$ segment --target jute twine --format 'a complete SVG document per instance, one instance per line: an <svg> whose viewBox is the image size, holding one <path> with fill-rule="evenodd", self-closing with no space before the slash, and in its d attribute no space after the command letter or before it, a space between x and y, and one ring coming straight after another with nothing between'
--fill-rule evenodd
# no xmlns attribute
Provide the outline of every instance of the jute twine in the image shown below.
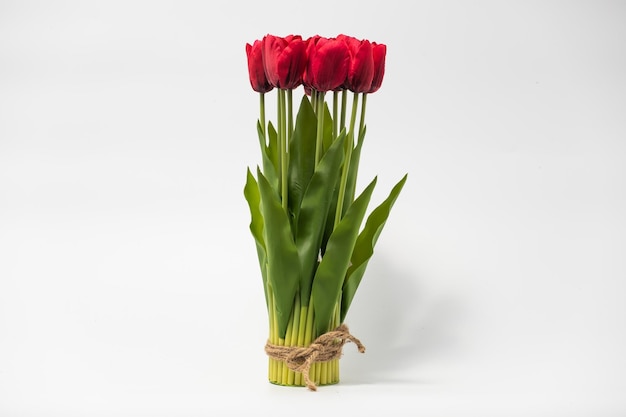
<svg viewBox="0 0 626 417"><path fill-rule="evenodd" d="M310 368L313 363L326 362L341 358L343 345L350 341L356 344L359 352L364 353L366 348L357 338L350 334L347 326L343 324L333 330L328 332L320 336L316 339L307 347L290 346L281 346L272 344L268 341L265 347L265 351L270 358L284 362L288 368L296 372L302 373L306 386L311 390L315 392L317 388L315 384L310 378Z"/></svg>

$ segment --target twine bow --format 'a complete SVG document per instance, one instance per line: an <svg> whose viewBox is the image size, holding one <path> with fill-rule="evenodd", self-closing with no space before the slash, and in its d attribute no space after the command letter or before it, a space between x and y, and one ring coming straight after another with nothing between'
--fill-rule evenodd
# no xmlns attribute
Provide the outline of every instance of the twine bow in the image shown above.
<svg viewBox="0 0 626 417"><path fill-rule="evenodd" d="M306 386L311 390L315 392L317 388L315 384L310 378L310 369L312 364L318 362L327 362L341 357L343 345L350 341L356 344L359 352L364 353L366 348L357 338L350 334L348 328L345 324L341 324L339 327L320 336L316 339L307 347L289 346L281 346L272 344L268 341L265 347L265 351L269 357L284 362L288 368L296 372L302 373Z"/></svg>

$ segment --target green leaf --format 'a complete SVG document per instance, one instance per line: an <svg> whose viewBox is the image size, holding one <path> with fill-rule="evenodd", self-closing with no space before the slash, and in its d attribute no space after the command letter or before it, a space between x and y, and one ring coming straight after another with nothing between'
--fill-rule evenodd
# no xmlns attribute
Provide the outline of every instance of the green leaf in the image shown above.
<svg viewBox="0 0 626 417"><path fill-rule="evenodd" d="M344 215L347 209L354 200L355 187L356 183L356 176L358 172L358 165L361 146L357 146L352 152L353 152L351 159L350 169L342 212ZM336 212L339 189L340 175L333 186L334 193L328 215L325 228L324 234L321 245L322 256L325 253L328 240L334 228L334 221ZM347 134L343 128L342 133ZM348 147L348 140L346 140L346 144ZM354 155L356 151L356 158Z"/></svg>
<svg viewBox="0 0 626 417"><path fill-rule="evenodd" d="M268 122L268 127L267 131L268 139L267 154L273 165L276 172L280 171L279 170L280 158L280 152L277 132L275 128L271 122Z"/></svg>
<svg viewBox="0 0 626 417"><path fill-rule="evenodd" d="M297 218L304 193L315 170L315 158L316 136L317 123L315 114L311 105L305 94L301 102L296 119L294 132L290 142L289 172L288 184L289 186L289 207L294 218Z"/></svg>
<svg viewBox="0 0 626 417"><path fill-rule="evenodd" d="M365 134L365 128L352 151L351 160L348 175L346 187L346 191L343 206L343 212L345 213L354 200L355 196L356 187L361 151Z"/></svg>
<svg viewBox="0 0 626 417"><path fill-rule="evenodd" d="M249 206L251 217L250 229L255 241L259 263L263 281L263 286L265 294L266 305L268 301L266 263L266 252L264 238L264 223L262 214L260 208L260 196L258 184L248 168L247 173L247 178L244 190L244 194Z"/></svg>
<svg viewBox="0 0 626 417"><path fill-rule="evenodd" d="M328 241L333 231L334 227L334 222L336 211L338 196L340 176L332 187L333 191L333 195L331 203L329 209L321 245L321 253L323 257L325 253Z"/></svg>
<svg viewBox="0 0 626 417"><path fill-rule="evenodd" d="M329 110L328 104L324 102L323 137L323 152L325 152L329 149L333 142L332 138L333 134L333 123L332 116Z"/></svg>
<svg viewBox="0 0 626 417"><path fill-rule="evenodd" d="M274 190L279 191L279 181L278 176L279 168L279 154L276 131L270 122L268 125L267 135L268 133L268 144L266 147L260 128L260 124L257 126L258 128L259 137L261 144L263 171L264 176L265 176Z"/></svg>
<svg viewBox="0 0 626 417"><path fill-rule="evenodd" d="M248 203L251 214L251 218L250 229L254 238L260 244L263 249L265 248L263 237L263 217L260 209L261 199L258 184L248 168L246 183L244 189L244 195Z"/></svg>
<svg viewBox="0 0 626 417"><path fill-rule="evenodd" d="M263 133L263 128L262 128L260 120L257 120L257 130L259 141L259 142L262 152L265 152L265 148L267 147L266 140Z"/></svg>
<svg viewBox="0 0 626 417"><path fill-rule="evenodd" d="M343 286L342 294L341 321L343 321L351 304L357 289L365 272L368 262L373 254L375 245L382 230L389 216L391 210L407 179L406 174L392 189L388 197L376 208L372 212L369 216L363 229L357 238L351 258L351 264L348 269L345 282Z"/></svg>
<svg viewBox="0 0 626 417"><path fill-rule="evenodd" d="M355 201L332 233L329 239L326 252L319 265L312 284L312 297L314 306L317 335L322 334L329 330L330 323L336 304L339 300L343 285L360 227L376 183L376 178L372 181Z"/></svg>
<svg viewBox="0 0 626 417"><path fill-rule="evenodd" d="M265 224L264 230L268 273L267 277L269 288L274 296L279 335L281 339L285 337L289 319L299 283L300 273L300 265L297 249L292 234L289 219L276 192L272 188L268 181L259 170L257 174L261 204L261 210Z"/></svg>
<svg viewBox="0 0 626 417"><path fill-rule="evenodd" d="M334 191L332 186L340 175L344 152L345 132L343 132L324 155L317 166L305 192L296 222L296 240L302 269L301 276L300 292L302 305L308 305L311 291L311 284L318 261L319 252L329 208L333 199Z"/></svg>

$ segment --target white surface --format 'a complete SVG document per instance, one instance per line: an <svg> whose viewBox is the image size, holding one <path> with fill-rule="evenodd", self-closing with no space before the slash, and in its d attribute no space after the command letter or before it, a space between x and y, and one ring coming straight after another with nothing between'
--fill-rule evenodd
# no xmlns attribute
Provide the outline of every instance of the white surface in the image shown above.
<svg viewBox="0 0 626 417"><path fill-rule="evenodd" d="M5 1L0 3L0 416L141 416L266 415L282 406L285 415L334 415L515 416L626 416L626 167L626 5L621 2L362 2L267 2L39 2ZM255 129L257 98L248 85L244 45L268 33L334 36L340 32L388 44L387 73L381 90L368 99L368 136L361 165L361 182L379 174L375 202L407 171L410 178L392 213L346 322L367 347L366 356L346 345L341 384L311 392L272 386L266 382L264 303L243 188L246 167L260 162Z"/></svg>

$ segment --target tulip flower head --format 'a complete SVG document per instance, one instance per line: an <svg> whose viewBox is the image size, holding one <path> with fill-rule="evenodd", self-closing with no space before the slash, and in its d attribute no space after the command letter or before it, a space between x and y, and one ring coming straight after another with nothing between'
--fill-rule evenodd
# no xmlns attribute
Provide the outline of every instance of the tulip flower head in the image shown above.
<svg viewBox="0 0 626 417"><path fill-rule="evenodd" d="M372 46L374 66L374 73L371 85L367 92L372 93L376 92L380 87L382 83L385 71L386 45L372 42Z"/></svg>
<svg viewBox="0 0 626 417"><path fill-rule="evenodd" d="M374 74L374 62L372 44L367 40L359 40L353 37L339 34L338 39L342 39L348 47L350 58L350 64L346 80L344 84L345 88L356 93L368 92L371 86Z"/></svg>
<svg viewBox="0 0 626 417"><path fill-rule="evenodd" d="M266 76L262 58L263 42L257 39L252 45L246 43L246 50L250 83L254 91L261 93L265 93L270 91L274 88L269 82Z"/></svg>
<svg viewBox="0 0 626 417"><path fill-rule="evenodd" d="M334 90L340 86L345 82L347 76L350 63L350 54L346 43L340 39L320 37L309 43L307 50L307 64L304 83L317 91L324 92Z"/></svg>
<svg viewBox="0 0 626 417"><path fill-rule="evenodd" d="M282 89L294 89L302 83L302 78L306 63L306 44L299 35L290 35L284 38L271 35L266 35L263 40L263 48L262 58L266 76L272 86Z"/></svg>

